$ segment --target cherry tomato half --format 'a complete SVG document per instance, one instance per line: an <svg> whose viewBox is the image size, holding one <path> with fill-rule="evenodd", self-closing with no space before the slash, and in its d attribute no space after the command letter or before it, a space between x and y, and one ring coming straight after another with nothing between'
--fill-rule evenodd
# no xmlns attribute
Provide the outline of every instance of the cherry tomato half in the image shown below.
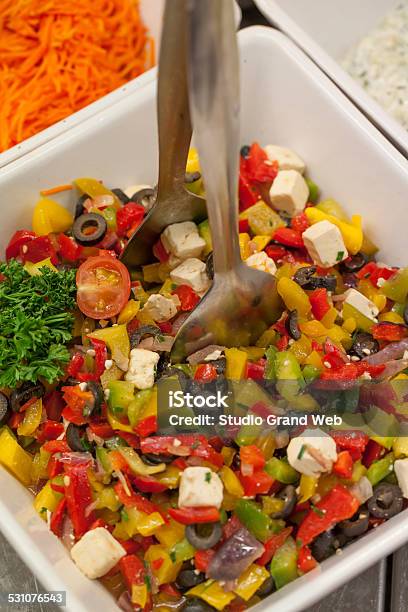
<svg viewBox="0 0 408 612"><path fill-rule="evenodd" d="M122 310L129 298L131 285L129 273L127 269L120 261L109 256L97 256L93 257L89 257L79 268L76 275L77 291L77 302L80 309L86 316L96 319L106 319L116 315Z"/></svg>

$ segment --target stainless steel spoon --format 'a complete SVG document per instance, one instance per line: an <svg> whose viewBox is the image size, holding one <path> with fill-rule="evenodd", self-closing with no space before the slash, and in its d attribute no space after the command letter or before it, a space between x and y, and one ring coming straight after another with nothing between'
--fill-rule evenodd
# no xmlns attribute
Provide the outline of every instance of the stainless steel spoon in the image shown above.
<svg viewBox="0 0 408 612"><path fill-rule="evenodd" d="M172 362L179 362L196 350L210 344L230 346L250 345L255 342L264 330L277 319L280 313L280 300L276 290L276 281L272 275L249 268L241 259L238 238L238 201L237 197L239 148L239 72L238 53L232 2L225 0L191 0L188 5L188 63L190 108L205 186L207 206L212 237L214 260L214 278L213 285L179 330L171 354Z"/></svg>
<svg viewBox="0 0 408 612"><path fill-rule="evenodd" d="M130 270L153 260L152 249L164 228L171 224L186 221L200 221L207 217L205 199L188 192L185 187L185 173L187 157L191 138L191 126L188 101L186 66L187 29L186 0L172 0L166 2L160 51L157 102L158 136L159 144L159 175L156 201L143 222L135 232L122 253L121 260Z"/></svg>

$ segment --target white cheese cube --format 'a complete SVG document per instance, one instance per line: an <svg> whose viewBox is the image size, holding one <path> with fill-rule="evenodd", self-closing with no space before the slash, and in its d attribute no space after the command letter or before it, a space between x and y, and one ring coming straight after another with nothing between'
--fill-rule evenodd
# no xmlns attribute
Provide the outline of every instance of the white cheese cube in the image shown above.
<svg viewBox="0 0 408 612"><path fill-rule="evenodd" d="M207 290L210 284L210 281L206 273L206 267L204 262L196 258L189 258L170 272L170 277L173 282L179 285L185 284L191 287L196 293L201 293Z"/></svg>
<svg viewBox="0 0 408 612"><path fill-rule="evenodd" d="M151 294L143 308L143 312L145 312L155 321L164 322L174 317L177 313L177 309L176 300L160 294Z"/></svg>
<svg viewBox="0 0 408 612"><path fill-rule="evenodd" d="M181 259L199 257L203 250L206 244L204 239L198 234L198 228L195 223L189 221L170 225L162 232L161 237L162 242L166 250L173 255Z"/></svg>
<svg viewBox="0 0 408 612"><path fill-rule="evenodd" d="M182 472L180 482L178 503L179 507L189 507L212 506L220 508L223 500L223 485L221 480L217 474L207 467L195 466L197 467L188 467Z"/></svg>
<svg viewBox="0 0 408 612"><path fill-rule="evenodd" d="M83 536L71 549L71 556L73 560L82 573L90 579L96 579L102 577L114 567L119 561L123 557L127 554L124 549L108 530L102 527L99 527L86 532Z"/></svg>
<svg viewBox="0 0 408 612"><path fill-rule="evenodd" d="M273 259L268 257L264 251L250 255L245 261L246 265L257 270L261 271L266 272L273 275L276 273L277 269L276 265Z"/></svg>
<svg viewBox="0 0 408 612"><path fill-rule="evenodd" d="M404 497L408 499L408 458L403 459L399 459L394 462L394 469L398 482L400 488Z"/></svg>
<svg viewBox="0 0 408 612"><path fill-rule="evenodd" d="M348 252L345 246L342 235L337 226L327 220L323 220L309 227L302 235L306 249L313 260L316 264L324 268L329 268L339 263L348 257Z"/></svg>
<svg viewBox="0 0 408 612"><path fill-rule="evenodd" d="M300 173L303 174L305 170L305 163L295 152L288 148L275 145L266 145L264 149L270 161L278 161L279 170L295 170Z"/></svg>
<svg viewBox="0 0 408 612"><path fill-rule="evenodd" d="M153 188L149 185L145 184L135 184L129 186L125 189L123 190L125 194L128 198L132 198L133 195L137 192L143 189L149 189Z"/></svg>
<svg viewBox="0 0 408 612"><path fill-rule="evenodd" d="M351 305L363 315L371 320L376 323L377 321L376 317L379 313L379 310L375 304L365 296L357 290L353 288L349 288L345 293L345 298L344 303Z"/></svg>
<svg viewBox="0 0 408 612"><path fill-rule="evenodd" d="M277 175L271 186L269 193L271 203L275 209L286 212L288 215L293 216L303 211L308 199L309 193L309 189L304 179L300 173L295 170L280 170Z"/></svg>
<svg viewBox="0 0 408 612"><path fill-rule="evenodd" d="M305 430L302 435L291 439L287 448L287 455L289 464L297 471L308 476L317 477L324 472L331 472L333 464L337 459L336 443L333 438L320 429Z"/></svg>
<svg viewBox="0 0 408 612"><path fill-rule="evenodd" d="M126 380L135 384L138 389L146 389L151 388L154 384L154 382L156 367L160 357L156 352L140 348L131 349L129 367L125 377Z"/></svg>

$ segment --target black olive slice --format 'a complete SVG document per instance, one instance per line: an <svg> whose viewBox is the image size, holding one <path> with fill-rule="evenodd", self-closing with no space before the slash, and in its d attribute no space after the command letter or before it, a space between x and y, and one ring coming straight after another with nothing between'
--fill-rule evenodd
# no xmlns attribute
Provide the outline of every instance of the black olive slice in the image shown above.
<svg viewBox="0 0 408 612"><path fill-rule="evenodd" d="M201 572L197 573L195 569L182 569L178 575L176 581L176 585L179 590L184 591L189 589L205 581L205 574Z"/></svg>
<svg viewBox="0 0 408 612"><path fill-rule="evenodd" d="M373 495L367 502L368 511L373 517L381 519L388 519L397 514L403 509L403 496L400 487L394 484L384 483L379 484L374 488Z"/></svg>
<svg viewBox="0 0 408 612"><path fill-rule="evenodd" d="M211 281L214 277L214 271L213 256L213 252L210 252L207 256L205 262L207 275Z"/></svg>
<svg viewBox="0 0 408 612"><path fill-rule="evenodd" d="M130 199L131 201L143 205L148 211L155 201L156 197L156 192L153 188L147 187L134 193Z"/></svg>
<svg viewBox="0 0 408 612"><path fill-rule="evenodd" d="M73 236L77 243L83 246L93 246L99 243L104 237L107 231L107 225L106 221L102 215L95 213L84 213L75 220L72 229Z"/></svg>
<svg viewBox="0 0 408 612"><path fill-rule="evenodd" d="M127 204L130 200L130 198L125 194L123 190L119 188L116 188L111 190L116 196L123 204Z"/></svg>
<svg viewBox="0 0 408 612"><path fill-rule="evenodd" d="M240 154L243 158L247 158L249 156L250 150L250 146L248 145L243 145L240 150Z"/></svg>
<svg viewBox="0 0 408 612"><path fill-rule="evenodd" d="M286 485L276 496L276 498L284 501L284 505L282 509L278 512L271 514L272 518L277 519L284 519L288 518L293 511L296 505L297 501L296 488L292 485Z"/></svg>
<svg viewBox="0 0 408 612"><path fill-rule="evenodd" d="M10 396L10 400L11 408L14 412L18 412L21 407L29 400L34 397L40 398L44 396L45 390L44 385L40 382L34 383L26 381L18 388L13 390Z"/></svg>
<svg viewBox="0 0 408 612"><path fill-rule="evenodd" d="M290 336L295 340L300 340L301 334L298 324L298 315L297 310L292 310L294 311L289 311L289 313L285 323L286 328Z"/></svg>
<svg viewBox="0 0 408 612"><path fill-rule="evenodd" d="M185 175L185 183L188 184L195 182L201 178L201 173L198 171L194 171L196 172L186 172Z"/></svg>
<svg viewBox="0 0 408 612"><path fill-rule="evenodd" d="M4 393L0 392L0 426L4 425L7 421L10 415L10 403L9 399Z"/></svg>
<svg viewBox="0 0 408 612"><path fill-rule="evenodd" d="M367 264L368 260L367 256L363 253L359 252L354 255L349 257L340 264L340 270L346 272L356 272L360 270Z"/></svg>
<svg viewBox="0 0 408 612"><path fill-rule="evenodd" d="M192 546L198 550L206 550L215 546L220 540L222 536L222 528L220 522L216 522L212 523L193 524L187 525L185 532L185 536Z"/></svg>
<svg viewBox="0 0 408 612"><path fill-rule="evenodd" d="M84 214L85 211L84 202L90 197L86 194L82 194L78 199L75 206L74 219L76 219L83 214Z"/></svg>
<svg viewBox="0 0 408 612"><path fill-rule="evenodd" d="M378 352L380 347L378 341L369 333L363 332L356 334L350 353L356 355L362 359L368 356Z"/></svg>

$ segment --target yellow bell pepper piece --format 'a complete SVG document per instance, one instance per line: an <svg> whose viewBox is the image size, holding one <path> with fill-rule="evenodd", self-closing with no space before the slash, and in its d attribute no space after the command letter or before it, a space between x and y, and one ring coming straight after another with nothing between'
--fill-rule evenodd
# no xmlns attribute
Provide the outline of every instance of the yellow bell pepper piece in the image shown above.
<svg viewBox="0 0 408 612"><path fill-rule="evenodd" d="M161 283L160 268L161 263L157 262L158 263L149 264L142 267L143 275L143 280L148 283Z"/></svg>
<svg viewBox="0 0 408 612"><path fill-rule="evenodd" d="M243 573L239 578L237 586L234 591L238 596L247 601L252 597L270 575L266 568L252 563Z"/></svg>
<svg viewBox="0 0 408 612"><path fill-rule="evenodd" d="M247 363L248 356L246 352L235 348L229 348L225 349L226 365L226 378L232 380L238 380L242 379L245 375Z"/></svg>
<svg viewBox="0 0 408 612"><path fill-rule="evenodd" d="M339 481L339 478L334 474L322 474L319 479L317 485L316 493L322 496L326 495Z"/></svg>
<svg viewBox="0 0 408 612"><path fill-rule="evenodd" d="M336 343L340 346L343 346L347 351L351 347L352 343L351 335L344 330L338 325L333 325L332 327L326 330L326 334L332 341Z"/></svg>
<svg viewBox="0 0 408 612"><path fill-rule="evenodd" d="M232 495L226 491L224 491L223 499L222 504L222 509L226 511L232 511L234 510L236 505L239 498L236 498L238 497Z"/></svg>
<svg viewBox="0 0 408 612"><path fill-rule="evenodd" d="M115 524L115 526L112 534L116 539L126 540L133 536L129 534L130 529L129 528L128 521L120 521Z"/></svg>
<svg viewBox="0 0 408 612"><path fill-rule="evenodd" d="M151 545L147 550L145 554L145 559L150 565L152 571L157 581L158 585L175 581L183 563L181 562L173 562L166 548L160 544L158 545ZM159 559L163 560L159 568L155 567L154 561Z"/></svg>
<svg viewBox="0 0 408 612"><path fill-rule="evenodd" d="M186 595L196 596L205 601L210 605L214 607L218 610L223 610L235 597L234 593L224 591L222 587L217 581L207 580L207 581L198 585L187 591Z"/></svg>
<svg viewBox="0 0 408 612"><path fill-rule="evenodd" d="M119 368L125 371L128 369L130 348L130 342L127 330L126 325L123 324L112 327L108 327L104 329L98 329L89 334L89 337L99 339L105 342L111 353L112 358L116 363Z"/></svg>
<svg viewBox="0 0 408 612"><path fill-rule="evenodd" d="M310 340L303 333L300 339L292 343L289 348L290 352L294 354L299 363L303 364L308 355L310 354L312 349Z"/></svg>
<svg viewBox="0 0 408 612"><path fill-rule="evenodd" d="M47 467L51 454L43 450L42 446L34 456L32 464L31 477L31 481L36 484L42 479L48 479Z"/></svg>
<svg viewBox="0 0 408 612"><path fill-rule="evenodd" d="M323 370L323 364L322 359L317 351L312 351L304 361L304 365L311 365L315 367L319 370Z"/></svg>
<svg viewBox="0 0 408 612"><path fill-rule="evenodd" d="M363 241L363 233L361 227L361 217L358 215L353 216L350 223L342 220L315 207L310 207L305 209L305 213L310 223L315 224L325 219L338 227L342 235L346 247L349 253L353 255L360 251Z"/></svg>
<svg viewBox="0 0 408 612"><path fill-rule="evenodd" d="M356 321L353 317L349 317L344 320L342 327L345 331L349 333L353 333L356 329L357 326Z"/></svg>
<svg viewBox="0 0 408 612"><path fill-rule="evenodd" d="M257 361L264 356L264 352L265 352L263 348L251 346L247 347L240 346L239 349L246 352L248 356L248 359L252 361Z"/></svg>
<svg viewBox="0 0 408 612"><path fill-rule="evenodd" d="M186 167L186 172L190 173L199 172L200 170L200 165L198 153L197 149L194 146L189 149Z"/></svg>
<svg viewBox="0 0 408 612"><path fill-rule="evenodd" d="M316 320L301 322L299 324L299 328L303 334L307 336L312 338L316 338L327 334L327 329L321 322Z"/></svg>
<svg viewBox="0 0 408 612"><path fill-rule="evenodd" d="M222 481L227 492L236 497L242 497L244 494L244 490L239 480L235 474L232 469L224 465L219 472L219 475Z"/></svg>
<svg viewBox="0 0 408 612"><path fill-rule="evenodd" d="M108 409L107 414L107 419L112 429L119 431L122 431L130 433L136 433L133 429L130 424L126 424L119 421Z"/></svg>
<svg viewBox="0 0 408 612"><path fill-rule="evenodd" d="M256 346L264 348L266 348L272 344L274 344L276 340L277 334L276 330L270 328L263 332L263 333L257 341Z"/></svg>
<svg viewBox="0 0 408 612"><path fill-rule="evenodd" d="M124 372L114 364L113 364L111 368L105 370L100 378L101 384L104 390L107 388L110 382L116 380L120 380L123 378Z"/></svg>
<svg viewBox="0 0 408 612"><path fill-rule="evenodd" d="M327 214L334 216L343 221L349 222L349 219L341 205L337 201L333 199L327 199L316 204L316 208Z"/></svg>
<svg viewBox="0 0 408 612"><path fill-rule="evenodd" d="M33 211L32 226L34 232L38 235L47 235L50 233L55 233L64 232L72 226L74 220L71 213L57 202L48 198L41 198L37 203Z"/></svg>
<svg viewBox="0 0 408 612"><path fill-rule="evenodd" d="M140 308L140 302L133 300L129 300L122 310L118 317L118 324L126 324L134 318L138 312Z"/></svg>
<svg viewBox="0 0 408 612"><path fill-rule="evenodd" d="M151 393L149 398L145 404L142 408L139 416L137 421L142 421L147 418L153 416L157 416L157 412L158 392L156 384L151 390Z"/></svg>
<svg viewBox="0 0 408 612"><path fill-rule="evenodd" d="M155 326L156 324L154 320L146 310L142 309L137 313L136 317L140 322L143 325L151 325Z"/></svg>
<svg viewBox="0 0 408 612"><path fill-rule="evenodd" d="M263 251L272 238L270 235L256 235L251 241L251 245L253 245L255 249L255 252L258 252Z"/></svg>
<svg viewBox="0 0 408 612"><path fill-rule="evenodd" d="M245 233L240 233L239 236L239 245L241 257L242 261L243 260L247 259L251 254L251 252L249 244L250 242L250 238L249 234Z"/></svg>
<svg viewBox="0 0 408 612"><path fill-rule="evenodd" d="M102 509L107 508L113 512L118 511L122 504L119 500L112 486L107 486L102 488L96 495L95 501L97 502L96 509Z"/></svg>
<svg viewBox="0 0 408 612"><path fill-rule="evenodd" d="M387 312L386 312L379 315L378 320L384 322L388 322L405 325L403 324L405 324L404 320L398 313L391 311Z"/></svg>
<svg viewBox="0 0 408 612"><path fill-rule="evenodd" d="M223 446L221 450L221 453L223 457L225 465L229 467L231 465L236 452L232 447Z"/></svg>
<svg viewBox="0 0 408 612"><path fill-rule="evenodd" d="M41 268L46 267L50 269L55 272L59 271L52 263L50 257L39 262L34 263L27 261L24 266L24 269L32 276L36 276L41 275Z"/></svg>
<svg viewBox="0 0 408 612"><path fill-rule="evenodd" d="M318 479L314 477L303 474L301 476L299 487L300 488L299 493L299 503L303 503L311 498L315 493L317 487Z"/></svg>
<svg viewBox="0 0 408 612"><path fill-rule="evenodd" d="M77 188L85 194L87 194L90 198L94 198L100 195L108 195L112 196L114 201L113 206L120 207L121 205L116 195L104 185L99 181L92 178L86 177L84 178L79 178L73 181Z"/></svg>
<svg viewBox="0 0 408 612"><path fill-rule="evenodd" d="M370 438L388 450L392 450L391 449L396 438L391 436L370 436Z"/></svg>
<svg viewBox="0 0 408 612"><path fill-rule="evenodd" d="M133 604L137 605L139 608L144 609L145 605L146 605L148 596L148 591L146 583L141 585L132 584L131 596L131 600Z"/></svg>
<svg viewBox="0 0 408 612"><path fill-rule="evenodd" d="M284 263L281 267L279 267L275 275L277 281L281 279L282 278L292 278L298 268L297 267L293 265L288 263Z"/></svg>
<svg viewBox="0 0 408 612"><path fill-rule="evenodd" d="M23 484L27 486L31 483L32 464L33 460L32 456L21 447L8 427L4 427L0 434L0 464L6 468Z"/></svg>
<svg viewBox="0 0 408 612"><path fill-rule="evenodd" d="M123 457L127 462L132 472L133 472L137 475L144 476L148 476L156 474L162 472L166 469L166 463L161 463L150 466L143 462L138 453L132 448L127 446L125 447L119 447L118 450Z"/></svg>
<svg viewBox="0 0 408 612"><path fill-rule="evenodd" d="M372 256L376 254L378 252L379 248L365 233L363 237L363 242L361 248L361 252L362 252L368 256Z"/></svg>
<svg viewBox="0 0 408 612"><path fill-rule="evenodd" d="M137 301L139 301L141 305L145 305L144 304L147 300L149 296L146 291L145 291L141 282L136 280L133 284L132 289L133 296L135 297Z"/></svg>
<svg viewBox="0 0 408 612"><path fill-rule="evenodd" d="M41 422L42 414L42 401L39 397L35 402L28 407L24 414L24 420L18 425L17 432L19 436L29 436L33 434L39 426Z"/></svg>
<svg viewBox="0 0 408 612"><path fill-rule="evenodd" d="M352 482L357 482L366 474L367 470L367 468L359 461L358 461L353 464L352 476L351 477Z"/></svg>
<svg viewBox="0 0 408 612"><path fill-rule="evenodd" d="M402 437L398 437L394 439L393 446L392 446L395 457L398 458L405 456L408 456L408 437L404 436Z"/></svg>
<svg viewBox="0 0 408 612"><path fill-rule="evenodd" d="M62 498L63 494L53 490L51 487L51 481L48 481L37 495L34 500L33 504L35 509L42 519L46 520L47 518L46 513L43 509L49 510L51 513L55 510L59 502Z"/></svg>
<svg viewBox="0 0 408 612"><path fill-rule="evenodd" d="M180 476L181 470L175 466L171 465L166 467L166 470L161 473L156 475L156 479L163 484L164 484L170 489L176 489L178 486L180 480Z"/></svg>
<svg viewBox="0 0 408 612"><path fill-rule="evenodd" d="M185 532L185 526L177 522L170 518L169 523L165 524L158 529L155 533L155 537L166 549L170 549L178 542L184 538Z"/></svg>
<svg viewBox="0 0 408 612"><path fill-rule="evenodd" d="M274 431L262 431L257 437L255 441L255 445L261 450L264 456L265 460L271 459L276 449L276 439Z"/></svg>
<svg viewBox="0 0 408 612"><path fill-rule="evenodd" d="M387 299L380 291L373 287L372 283L367 279L361 279L358 285L358 290L369 299L376 305L380 312L386 307Z"/></svg>
<svg viewBox="0 0 408 612"><path fill-rule="evenodd" d="M159 293L168 297L171 296L173 289L174 291L175 285L171 279L172 278L167 278L164 282L162 286L159 291Z"/></svg>
<svg viewBox="0 0 408 612"><path fill-rule="evenodd" d="M288 310L296 310L300 316L307 316L311 309L311 305L307 294L296 282L289 278L283 277L278 280L277 286L277 290Z"/></svg>
<svg viewBox="0 0 408 612"><path fill-rule="evenodd" d="M264 235L272 236L277 228L282 227L284 223L278 213L269 206L264 201L260 200L255 204L240 213L239 219L247 219L252 233L256 235Z"/></svg>
<svg viewBox="0 0 408 612"><path fill-rule="evenodd" d="M336 320L339 314L336 308L332 307L331 307L329 311L323 316L321 320L320 320L323 325L328 328L332 327Z"/></svg>
<svg viewBox="0 0 408 612"><path fill-rule="evenodd" d="M344 302L342 313L343 319L345 320L349 318L353 318L356 322L357 328L361 329L369 333L374 324L374 321L367 317L354 307L350 304Z"/></svg>
<svg viewBox="0 0 408 612"><path fill-rule="evenodd" d="M140 534L144 537L150 536L156 533L161 526L165 524L165 522L163 518L159 512L154 512L150 514L140 518L138 524L138 530Z"/></svg>

